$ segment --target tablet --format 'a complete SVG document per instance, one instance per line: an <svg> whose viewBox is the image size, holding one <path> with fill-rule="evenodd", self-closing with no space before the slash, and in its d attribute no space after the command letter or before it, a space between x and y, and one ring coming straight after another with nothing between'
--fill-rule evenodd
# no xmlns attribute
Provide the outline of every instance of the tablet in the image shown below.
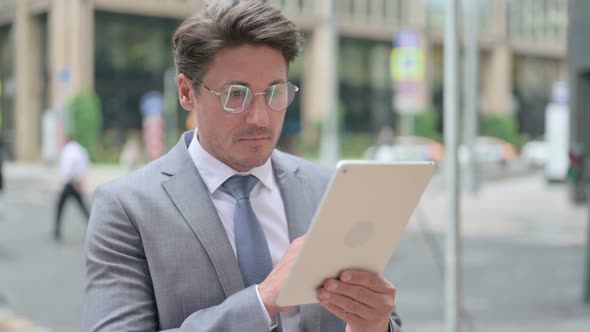
<svg viewBox="0 0 590 332"><path fill-rule="evenodd" d="M402 162L390 163L367 161L342 161L339 162L309 229L303 246L277 299L277 305L282 306L298 305L317 302L317 290L327 278L337 277L340 272L348 269L369 271L382 275L388 261L425 189L435 170L434 162Z"/></svg>

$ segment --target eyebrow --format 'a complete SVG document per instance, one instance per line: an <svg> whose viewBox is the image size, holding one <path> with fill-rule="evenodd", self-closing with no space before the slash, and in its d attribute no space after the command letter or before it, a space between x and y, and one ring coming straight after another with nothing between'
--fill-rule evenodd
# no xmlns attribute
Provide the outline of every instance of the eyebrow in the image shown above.
<svg viewBox="0 0 590 332"><path fill-rule="evenodd" d="M232 85L242 85L248 87L250 87L250 84L246 82L242 81L229 81L223 86ZM289 80L278 79L273 81L267 86L269 87L276 84L281 83L285 83Z"/></svg>

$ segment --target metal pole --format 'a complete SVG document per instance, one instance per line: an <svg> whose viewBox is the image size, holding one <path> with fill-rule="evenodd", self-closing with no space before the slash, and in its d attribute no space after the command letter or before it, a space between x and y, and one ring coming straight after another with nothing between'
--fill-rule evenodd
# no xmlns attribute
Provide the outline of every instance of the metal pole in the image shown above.
<svg viewBox="0 0 590 332"><path fill-rule="evenodd" d="M590 198L587 199L588 205L588 224L587 231L586 252L585 273L584 294L583 301L590 304Z"/></svg>
<svg viewBox="0 0 590 332"><path fill-rule="evenodd" d="M337 19L335 12L335 0L318 1L316 5L320 7L320 18L319 23L325 25L317 30L317 34L322 34L322 36L317 36L314 38L321 38L326 42L324 50L324 55L327 59L325 71L327 78L326 82L330 85L327 89L329 92L327 98L328 98L326 116L322 130L322 137L320 145L320 162L324 165L331 167L335 166L340 156L339 149L339 125L338 102L338 77L337 73L338 63L338 42Z"/></svg>
<svg viewBox="0 0 590 332"><path fill-rule="evenodd" d="M479 90L478 79L478 57L479 53L478 44L478 1L468 0L463 0L464 16L463 20L464 24L465 46L464 73L464 88L463 92L464 102L464 113L463 126L464 144L467 150L467 160L463 174L464 176L464 188L471 193L476 193L479 186L477 156L475 152L475 143L477 138L478 126L478 94Z"/></svg>
<svg viewBox="0 0 590 332"><path fill-rule="evenodd" d="M4 179L2 170L4 161L3 158L4 157L3 152L3 146L4 130L2 106L2 100L3 102L2 93L2 80L0 76L0 193L2 192L4 187L4 183L3 179ZM0 298L1 300L1 295Z"/></svg>
<svg viewBox="0 0 590 332"><path fill-rule="evenodd" d="M445 272L445 318L446 332L461 332L460 310L461 306L461 281L460 274L461 268L459 202L458 169L457 156L458 130L458 39L457 16L457 0L446 0L444 54L444 134L446 150L445 167L447 193L449 198L448 215L448 225L446 247Z"/></svg>
<svg viewBox="0 0 590 332"><path fill-rule="evenodd" d="M411 136L414 134L414 114L412 113L401 113L400 117L402 120L402 129L403 129L400 134L402 135Z"/></svg>

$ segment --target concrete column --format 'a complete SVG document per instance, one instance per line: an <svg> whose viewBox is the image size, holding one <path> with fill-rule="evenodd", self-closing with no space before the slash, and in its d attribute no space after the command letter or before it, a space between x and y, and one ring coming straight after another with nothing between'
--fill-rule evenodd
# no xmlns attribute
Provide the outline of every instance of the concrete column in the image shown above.
<svg viewBox="0 0 590 332"><path fill-rule="evenodd" d="M71 0L71 10L72 14L70 17L72 21L71 38L72 42L71 47L72 55L71 60L73 76L73 84L75 92L93 90L94 72L94 13L93 6L91 1Z"/></svg>
<svg viewBox="0 0 590 332"><path fill-rule="evenodd" d="M22 0L17 2L17 9L15 23L15 70L16 82L15 105L16 136L15 143L15 160L27 161L38 160L40 151L40 119L41 95L41 79L42 75L41 64L41 25L39 19L32 16L29 12L29 0Z"/></svg>
<svg viewBox="0 0 590 332"><path fill-rule="evenodd" d="M424 76L423 91L422 89L423 94L423 98L424 102L427 106L432 104L432 98L433 76L434 76L432 67L430 65L431 62L429 60L433 55L432 49L433 47L427 40L425 35L423 35L424 39L423 43L424 61Z"/></svg>
<svg viewBox="0 0 590 332"><path fill-rule="evenodd" d="M512 53L509 46L508 33L508 29L507 0L497 0L495 3L494 14L495 18L494 37L494 43L489 60L482 71L486 79L482 81L483 95L484 97L482 102L483 112L500 113L510 112L512 107L512 90L513 86L512 73Z"/></svg>
<svg viewBox="0 0 590 332"><path fill-rule="evenodd" d="M94 8L91 1L73 0L53 0L50 12L49 26L51 75L51 99L52 105L61 105L77 93L83 90L92 90L94 86Z"/></svg>
<svg viewBox="0 0 590 332"><path fill-rule="evenodd" d="M53 0L49 13L48 27L49 31L49 45L50 97L50 106L55 107L64 103L68 95L67 91L71 84L71 78L66 76L65 70L68 66L68 56L67 52L68 46L68 38L67 34L69 30L69 26L66 20L67 15L66 10L66 0Z"/></svg>
<svg viewBox="0 0 590 332"><path fill-rule="evenodd" d="M325 69L330 67L331 55L332 51L327 49L329 44L331 45L329 25L325 23L321 23L316 26L311 34L307 36L307 43L305 49L305 61L302 84L302 103L303 139L307 142L317 142L319 138L315 129L327 116L330 106L330 102L329 98L332 85L339 83L330 81L334 77Z"/></svg>
<svg viewBox="0 0 590 332"><path fill-rule="evenodd" d="M431 89L432 81L432 70L429 64L429 60L432 55L431 48L432 48L427 31L427 0L414 0L408 1L410 8L410 19L408 23L412 26L411 27L420 33L423 39L423 48L425 63L423 94L423 99L428 105L432 98L432 93Z"/></svg>
<svg viewBox="0 0 590 332"><path fill-rule="evenodd" d="M405 0L408 2L409 8L410 19L408 21L412 28L422 32L425 32L427 28L427 0L413 0L409 1Z"/></svg>
<svg viewBox="0 0 590 332"><path fill-rule="evenodd" d="M52 108L61 112L56 114L57 122L56 144L58 151L63 144L67 129L63 126L71 119L64 119L63 108L71 98L81 91L92 91L94 87L94 7L91 1L73 0L53 0L49 15L49 29L51 102Z"/></svg>
<svg viewBox="0 0 590 332"><path fill-rule="evenodd" d="M487 65L483 69L485 80L482 81L482 85L484 98L482 102L483 113L506 113L511 111L512 103L512 88L513 84L512 75L512 54L507 46L503 45L494 47Z"/></svg>
<svg viewBox="0 0 590 332"><path fill-rule="evenodd" d="M557 79L566 81L568 80L569 72L568 74L569 68L569 64L567 60L568 59L562 59L558 60L558 74Z"/></svg>

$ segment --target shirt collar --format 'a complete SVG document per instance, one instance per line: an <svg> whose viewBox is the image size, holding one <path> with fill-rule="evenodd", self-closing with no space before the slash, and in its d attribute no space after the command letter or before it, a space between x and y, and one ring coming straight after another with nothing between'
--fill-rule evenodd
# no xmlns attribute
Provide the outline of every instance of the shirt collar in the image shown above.
<svg viewBox="0 0 590 332"><path fill-rule="evenodd" d="M245 172L238 172L213 156L202 147L197 137L197 131L195 128L193 139L189 145L188 150L190 156L199 172L211 195L228 179L235 174L250 174L254 176L267 188L271 188L273 176L272 162L270 157L263 165L251 169Z"/></svg>

